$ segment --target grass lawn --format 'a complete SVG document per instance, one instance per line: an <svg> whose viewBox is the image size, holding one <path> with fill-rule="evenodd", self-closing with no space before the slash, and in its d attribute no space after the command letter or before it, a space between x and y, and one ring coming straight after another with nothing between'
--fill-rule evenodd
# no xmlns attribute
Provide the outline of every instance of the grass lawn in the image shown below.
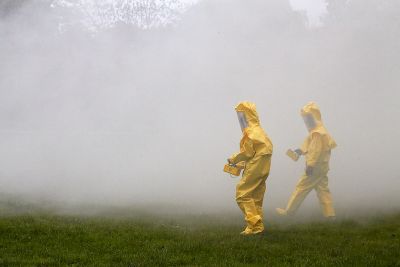
<svg viewBox="0 0 400 267"><path fill-rule="evenodd" d="M231 222L228 218L223 219L215 217L190 215L172 219L164 217L118 218L104 217L61 216L39 213L26 215L12 215L0 217L0 266L174 266L178 265L193 266L344 266L400 266L400 214L396 214L372 218L362 222L348 220L331 223L323 222L292 224L277 222L267 225L267 230L264 235L252 237L244 237L237 235L242 229L241 224Z"/></svg>

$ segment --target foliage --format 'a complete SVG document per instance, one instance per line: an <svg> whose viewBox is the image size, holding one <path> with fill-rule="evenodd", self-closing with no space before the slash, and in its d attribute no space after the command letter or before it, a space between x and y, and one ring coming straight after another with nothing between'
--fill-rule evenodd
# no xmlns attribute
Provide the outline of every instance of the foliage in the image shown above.
<svg viewBox="0 0 400 267"><path fill-rule="evenodd" d="M169 24L177 20L180 14L185 10L187 5L179 0L169 0L165 1L149 0L103 0L99 1L91 0L53 0L52 7L58 8L64 8L72 11L76 16L76 21L65 18L61 22L67 25L77 23L82 24L87 29L94 32L104 29L111 28L118 24L136 25L140 28L147 29L161 26Z"/></svg>

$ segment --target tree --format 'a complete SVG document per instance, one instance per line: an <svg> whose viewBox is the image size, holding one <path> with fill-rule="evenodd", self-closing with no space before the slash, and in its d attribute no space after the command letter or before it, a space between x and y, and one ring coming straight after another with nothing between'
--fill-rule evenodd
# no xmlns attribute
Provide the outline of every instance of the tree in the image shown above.
<svg viewBox="0 0 400 267"><path fill-rule="evenodd" d="M137 26L144 29L152 28L167 25L179 19L181 13L189 6L180 0L167 0L163 1L151 0L117 0L111 1L103 0L99 1L91 0L55 0L51 5L56 8L63 8L72 11L78 19L76 22L72 21L64 21L65 24L70 24L79 23L91 31L97 31L101 29L106 29L111 28L120 23Z"/></svg>

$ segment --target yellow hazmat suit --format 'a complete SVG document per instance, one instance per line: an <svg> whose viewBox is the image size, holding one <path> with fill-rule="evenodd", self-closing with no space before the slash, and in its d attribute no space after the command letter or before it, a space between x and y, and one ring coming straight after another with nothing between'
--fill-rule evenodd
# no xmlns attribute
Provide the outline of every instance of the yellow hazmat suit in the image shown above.
<svg viewBox="0 0 400 267"><path fill-rule="evenodd" d="M245 163L245 168L241 179L237 185L236 190L236 200L245 217L247 223L247 227L241 234L256 234L264 231L262 207L264 195L266 188L266 180L269 174L273 147L269 138L260 125L259 118L257 113L255 104L248 102L241 102L235 108L238 113L240 123L241 123L243 134L240 144L240 152L232 156L228 161L232 164Z"/></svg>
<svg viewBox="0 0 400 267"><path fill-rule="evenodd" d="M315 189L324 215L326 217L335 217L335 213L331 195L328 185L328 179L327 175L329 170L329 162L331 154L331 150L337 146L334 140L329 134L323 125L319 108L315 103L311 102L301 109L301 114L303 117L309 132L309 134L302 146L297 152L298 153L305 156L306 160L306 171L300 179L295 189L288 202L286 209L277 208L277 212L282 215L286 215L293 214L299 207L305 198L312 189Z"/></svg>

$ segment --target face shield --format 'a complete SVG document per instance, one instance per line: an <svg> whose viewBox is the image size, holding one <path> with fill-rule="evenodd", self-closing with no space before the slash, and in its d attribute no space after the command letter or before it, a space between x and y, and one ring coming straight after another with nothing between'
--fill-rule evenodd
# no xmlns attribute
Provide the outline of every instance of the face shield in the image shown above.
<svg viewBox="0 0 400 267"><path fill-rule="evenodd" d="M317 124L314 118L311 114L305 114L307 115L303 115L303 119L306 126L309 131L313 129L317 126Z"/></svg>
<svg viewBox="0 0 400 267"><path fill-rule="evenodd" d="M242 130L243 131L246 127L247 129L248 125L246 117L244 113L245 112L237 112L238 120L239 120L240 126Z"/></svg>

